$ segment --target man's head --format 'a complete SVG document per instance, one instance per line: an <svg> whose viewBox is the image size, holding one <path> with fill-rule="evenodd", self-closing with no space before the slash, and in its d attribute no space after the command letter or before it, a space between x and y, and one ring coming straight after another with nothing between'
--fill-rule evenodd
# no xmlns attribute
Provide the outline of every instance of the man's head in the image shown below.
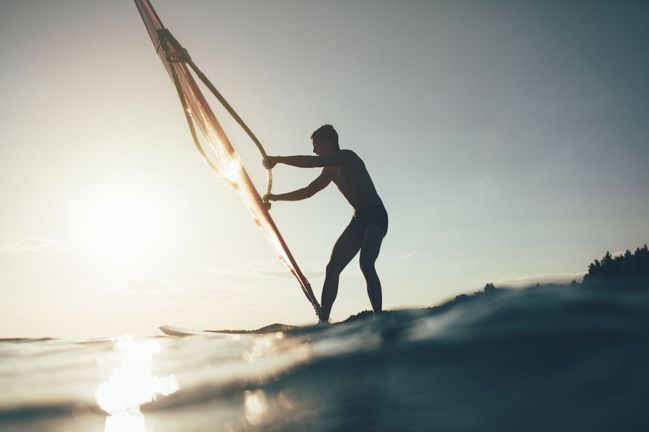
<svg viewBox="0 0 649 432"><path fill-rule="evenodd" d="M313 132L311 136L313 147L313 151L318 155L325 155L330 154L340 149L338 141L338 135L333 126L329 124L325 124Z"/></svg>

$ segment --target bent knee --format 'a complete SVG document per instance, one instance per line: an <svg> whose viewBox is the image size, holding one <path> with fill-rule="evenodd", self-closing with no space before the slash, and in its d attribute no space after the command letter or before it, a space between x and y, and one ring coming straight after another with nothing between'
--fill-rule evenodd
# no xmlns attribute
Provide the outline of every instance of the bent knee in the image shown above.
<svg viewBox="0 0 649 432"><path fill-rule="evenodd" d="M339 275L342 271L344 267L342 266L338 263L334 261L331 261L327 264L326 269L326 275L330 276L333 275Z"/></svg>
<svg viewBox="0 0 649 432"><path fill-rule="evenodd" d="M360 261L360 266L361 270L364 274L369 273L375 272L375 260L370 257L365 257L361 256Z"/></svg>

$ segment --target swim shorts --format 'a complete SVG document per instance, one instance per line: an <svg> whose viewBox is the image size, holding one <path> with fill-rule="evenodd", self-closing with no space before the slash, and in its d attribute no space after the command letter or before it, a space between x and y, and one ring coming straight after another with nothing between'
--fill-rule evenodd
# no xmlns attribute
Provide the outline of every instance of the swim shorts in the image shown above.
<svg viewBox="0 0 649 432"><path fill-rule="evenodd" d="M377 205L365 208L358 211L351 220L349 227L360 236L363 237L368 227L373 225L383 229L384 235L387 234L388 228L388 216L385 207L381 204L377 204Z"/></svg>

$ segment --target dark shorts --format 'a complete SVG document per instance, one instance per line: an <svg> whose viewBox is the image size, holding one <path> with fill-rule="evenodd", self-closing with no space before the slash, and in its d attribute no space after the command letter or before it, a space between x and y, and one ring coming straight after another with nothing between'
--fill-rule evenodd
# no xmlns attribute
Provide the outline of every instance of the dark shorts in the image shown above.
<svg viewBox="0 0 649 432"><path fill-rule="evenodd" d="M372 226L376 226L382 229L385 235L388 230L388 217L387 212L382 204L381 204L359 210L354 216L348 226L362 238L364 235L368 227Z"/></svg>

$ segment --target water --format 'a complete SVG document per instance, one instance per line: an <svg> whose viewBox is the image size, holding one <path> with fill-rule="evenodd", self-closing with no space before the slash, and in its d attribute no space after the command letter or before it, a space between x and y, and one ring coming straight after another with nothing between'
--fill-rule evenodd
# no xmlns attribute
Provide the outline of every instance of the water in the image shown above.
<svg viewBox="0 0 649 432"><path fill-rule="evenodd" d="M26 340L4 340L0 342L0 431L92 431L119 432L219 431L649 431L649 325L649 294L641 290L593 289L572 286L492 292L432 310L402 311L327 327L316 327L263 335L201 335L179 338L164 336L73 341L50 339Z"/></svg>

